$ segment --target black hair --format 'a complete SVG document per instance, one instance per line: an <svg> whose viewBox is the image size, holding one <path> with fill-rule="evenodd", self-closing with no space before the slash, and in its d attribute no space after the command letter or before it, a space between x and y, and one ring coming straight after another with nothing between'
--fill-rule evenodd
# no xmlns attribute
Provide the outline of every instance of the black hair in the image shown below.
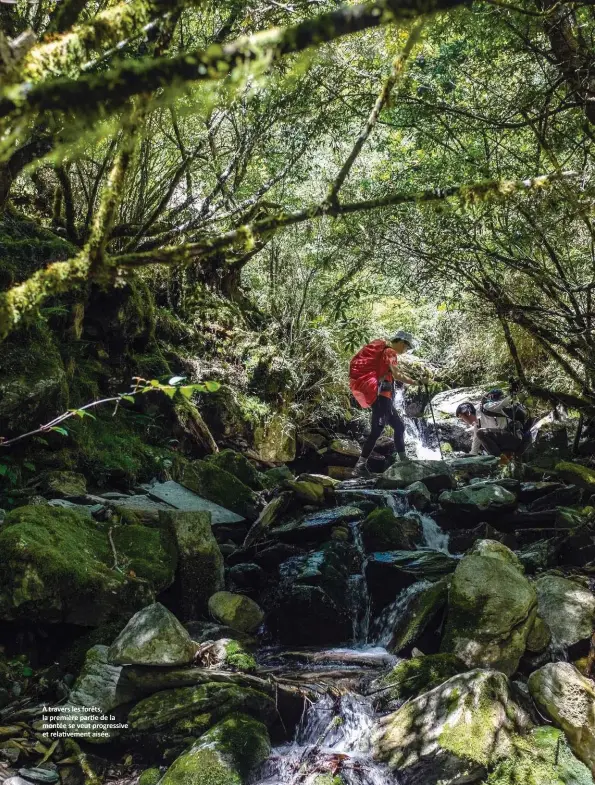
<svg viewBox="0 0 595 785"><path fill-rule="evenodd" d="M457 417L461 415L476 415L476 409L474 405L470 402L460 403L457 408L455 413Z"/></svg>

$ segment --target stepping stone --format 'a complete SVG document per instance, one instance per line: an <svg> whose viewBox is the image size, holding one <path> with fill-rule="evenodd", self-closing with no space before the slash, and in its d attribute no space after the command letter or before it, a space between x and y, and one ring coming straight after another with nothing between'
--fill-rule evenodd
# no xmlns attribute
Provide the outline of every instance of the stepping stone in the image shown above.
<svg viewBox="0 0 595 785"><path fill-rule="evenodd" d="M173 507L179 510L191 512L200 511L210 512L212 525L244 522L244 518L229 510L196 494L174 481L168 481L163 483L158 483L148 487L148 492L151 497L159 502L166 503L169 510Z"/></svg>

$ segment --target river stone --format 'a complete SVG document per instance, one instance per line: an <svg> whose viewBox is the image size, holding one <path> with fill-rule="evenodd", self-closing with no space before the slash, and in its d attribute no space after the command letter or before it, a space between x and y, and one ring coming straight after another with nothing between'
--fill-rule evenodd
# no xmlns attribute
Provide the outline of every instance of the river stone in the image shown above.
<svg viewBox="0 0 595 785"><path fill-rule="evenodd" d="M416 482L421 482L433 493L454 487L454 481L451 475L447 464L443 461L421 460L405 462L397 461L378 478L377 487L387 489L404 489Z"/></svg>
<svg viewBox="0 0 595 785"><path fill-rule="evenodd" d="M515 738L530 726L530 718L511 698L508 681L504 674L491 670L478 669L454 676L433 689L410 701L397 711L382 718L373 740L375 757L389 766L401 785L447 785L474 781L481 778L487 768L513 753Z"/></svg>
<svg viewBox="0 0 595 785"><path fill-rule="evenodd" d="M208 603L208 611L215 620L240 632L250 633L256 631L264 619L264 613L257 603L243 595L225 591L220 591L211 596Z"/></svg>
<svg viewBox="0 0 595 785"><path fill-rule="evenodd" d="M493 476L497 473L500 467L499 458L488 455L480 455L461 458L454 458L447 463L458 481L467 481L473 478L481 478Z"/></svg>
<svg viewBox="0 0 595 785"><path fill-rule="evenodd" d="M457 490L446 490L439 496L439 503L444 510L454 516L459 516L465 520L477 520L488 517L493 518L504 512L512 511L516 503L516 498L514 494L498 485L494 484L475 483Z"/></svg>
<svg viewBox="0 0 595 785"><path fill-rule="evenodd" d="M242 714L231 714L200 737L189 749L176 759L161 781L160 785L242 785L251 771L263 762L269 756L271 748L266 726L257 720Z"/></svg>
<svg viewBox="0 0 595 785"><path fill-rule="evenodd" d="M582 641L589 640L593 632L593 626L595 618L595 597L584 585L557 575L544 575L536 580L535 585L537 594L539 613L551 631L552 639L556 646L566 648Z"/></svg>
<svg viewBox="0 0 595 785"><path fill-rule="evenodd" d="M300 520L290 522L273 530L274 536L283 542L294 543L321 542L329 538L334 527L361 519L364 515L359 508L352 506L342 506L310 514Z"/></svg>
<svg viewBox="0 0 595 785"><path fill-rule="evenodd" d="M422 512L428 510L432 504L432 496L426 485L419 481L413 483L404 490L404 495L409 505L413 508Z"/></svg>
<svg viewBox="0 0 595 785"><path fill-rule="evenodd" d="M224 588L224 570L223 557L212 530L210 513L198 511L174 511L170 512L160 511L159 522L172 533L177 547L179 564L178 569L177 587L179 591L183 619L193 619L205 614L210 595Z"/></svg>
<svg viewBox="0 0 595 785"><path fill-rule="evenodd" d="M415 645L420 646L424 652L428 648L419 641L425 633L435 631L447 602L449 578L444 578L414 595L411 600L395 620L391 638L387 646L389 651L399 654Z"/></svg>
<svg viewBox="0 0 595 785"><path fill-rule="evenodd" d="M37 783L43 783L47 785L52 785L60 781L60 777L57 771L38 767L33 767L29 768L22 768L18 770L19 775L23 777L30 782Z"/></svg>
<svg viewBox="0 0 595 785"><path fill-rule="evenodd" d="M397 550L413 550L416 543L420 542L423 536L423 532L420 522L412 517L397 517L390 508L374 509L361 524L361 532L364 548L366 552Z"/></svg>
<svg viewBox="0 0 595 785"><path fill-rule="evenodd" d="M127 682L122 673L122 666L113 665L108 663L108 646L96 645L87 651L84 663L80 673L73 686L69 696L69 703L76 706L99 707L103 713L108 712L118 706L129 702L139 697L137 691Z"/></svg>
<svg viewBox="0 0 595 785"><path fill-rule="evenodd" d="M172 613L160 603L153 603L135 614L110 647L108 653L108 662L113 665L145 665L170 666L186 664L192 662L195 652L195 646L186 630Z"/></svg>
<svg viewBox="0 0 595 785"><path fill-rule="evenodd" d="M541 712L550 718L565 734L575 755L581 760L595 773L595 686L592 680L583 677L574 666L566 662L548 663L530 675L528 683L530 694Z"/></svg>
<svg viewBox="0 0 595 785"><path fill-rule="evenodd" d="M535 589L524 575L515 555L500 543L493 543L488 547L478 544L474 545L475 551L463 557L455 571L451 583L449 594L446 629L442 643L442 651L452 652L470 667L492 667L510 675L515 672L526 647L527 638L532 628L537 610L537 599Z"/></svg>

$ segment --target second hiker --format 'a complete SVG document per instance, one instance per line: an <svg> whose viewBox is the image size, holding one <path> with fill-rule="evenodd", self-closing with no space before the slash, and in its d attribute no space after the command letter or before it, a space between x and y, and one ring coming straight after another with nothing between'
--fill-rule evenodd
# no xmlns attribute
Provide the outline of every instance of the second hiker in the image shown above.
<svg viewBox="0 0 595 785"><path fill-rule="evenodd" d="M407 384L416 383L411 377L398 369L398 356L412 349L414 342L411 333L400 330L387 341L378 339L363 347L353 358L350 365L350 387L353 395L362 407L372 407L372 418L371 431L363 446L361 456L358 460L355 469L357 475L368 474L367 460L377 441L388 424L394 429L394 451L401 461L408 460L405 452L404 437L405 425L393 405L395 381Z"/></svg>

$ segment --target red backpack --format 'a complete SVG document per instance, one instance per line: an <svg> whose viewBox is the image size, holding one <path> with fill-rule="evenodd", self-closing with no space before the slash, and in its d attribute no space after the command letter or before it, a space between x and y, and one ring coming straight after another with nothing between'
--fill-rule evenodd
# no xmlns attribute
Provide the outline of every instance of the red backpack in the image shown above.
<svg viewBox="0 0 595 785"><path fill-rule="evenodd" d="M363 347L352 359L350 363L349 379L351 392L358 403L364 408L369 408L377 400L379 380L390 371L389 361L385 354L387 347L385 341L378 339Z"/></svg>

